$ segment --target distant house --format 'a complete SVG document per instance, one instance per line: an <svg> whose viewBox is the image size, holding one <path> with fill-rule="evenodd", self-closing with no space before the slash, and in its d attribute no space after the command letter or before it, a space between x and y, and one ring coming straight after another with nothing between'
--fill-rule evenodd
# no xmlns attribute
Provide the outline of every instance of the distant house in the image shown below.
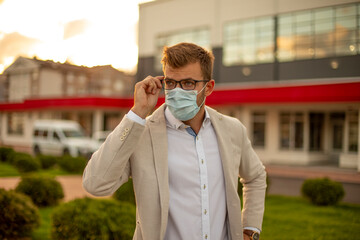
<svg viewBox="0 0 360 240"><path fill-rule="evenodd" d="M94 132L113 129L130 107L123 104L133 94L134 76L120 71L109 65L92 67L78 66L67 63L60 63L49 60L45 61L34 58L19 57L4 72L0 79L0 145L8 145L20 150L31 152L32 126L34 121L38 119L68 119L78 121L90 137Z"/></svg>

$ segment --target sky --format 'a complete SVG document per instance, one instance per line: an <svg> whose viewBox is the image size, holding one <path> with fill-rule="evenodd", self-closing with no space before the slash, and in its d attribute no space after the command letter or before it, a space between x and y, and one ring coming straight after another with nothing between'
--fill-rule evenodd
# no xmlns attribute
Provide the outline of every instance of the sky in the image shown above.
<svg viewBox="0 0 360 240"><path fill-rule="evenodd" d="M148 0L36 0L0 0L0 75L18 56L29 57L36 57L43 60L51 60L62 63L66 61L76 65L92 66L101 65L111 65L115 68L126 71L135 71L138 57L137 37L138 3L150 1Z"/></svg>

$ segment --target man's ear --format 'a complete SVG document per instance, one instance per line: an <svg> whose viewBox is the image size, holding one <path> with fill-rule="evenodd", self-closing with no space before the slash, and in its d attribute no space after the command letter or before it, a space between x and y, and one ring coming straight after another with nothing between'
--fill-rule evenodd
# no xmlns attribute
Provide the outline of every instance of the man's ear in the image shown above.
<svg viewBox="0 0 360 240"><path fill-rule="evenodd" d="M213 79L209 81L206 86L205 91L205 96L207 96L211 95L212 91L213 92L215 86L215 82Z"/></svg>

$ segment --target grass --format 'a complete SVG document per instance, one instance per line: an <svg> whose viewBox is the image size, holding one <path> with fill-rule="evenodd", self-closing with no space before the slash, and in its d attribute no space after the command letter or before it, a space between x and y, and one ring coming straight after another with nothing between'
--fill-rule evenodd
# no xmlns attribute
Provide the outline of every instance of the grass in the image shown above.
<svg viewBox="0 0 360 240"><path fill-rule="evenodd" d="M0 177L9 177L20 176L20 175L17 169L13 166L7 163L3 162L0 161Z"/></svg>
<svg viewBox="0 0 360 240"><path fill-rule="evenodd" d="M58 166L54 166L54 167L47 169L41 169L35 172L37 176L55 177L61 175L73 175L77 173L70 173L62 169ZM15 167L8 163L4 162L0 162L0 177L15 177L23 175L15 168Z"/></svg>
<svg viewBox="0 0 360 240"><path fill-rule="evenodd" d="M325 207L315 206L303 198L296 197L275 196L271 195L266 198L266 207L263 225L263 230L261 234L261 240L325 240L354 239L360 235L360 205L354 204L348 204L342 203L336 206L329 206ZM32 235L32 240L46 240L50 239L51 224L50 220L53 207L40 208L41 221L41 225Z"/></svg>
<svg viewBox="0 0 360 240"><path fill-rule="evenodd" d="M32 237L33 240L50 240L51 238L51 214L54 208L55 207L44 207L46 208L41 208L39 209L41 220L40 227L33 232Z"/></svg>
<svg viewBox="0 0 360 240"><path fill-rule="evenodd" d="M263 225L263 231L261 235L262 240L284 239L299 240L326 240L349 239L354 239L354 237L360 235L360 205L342 203L336 206L330 206L322 207L313 205L305 199L299 197L269 196L266 201L266 207Z"/></svg>

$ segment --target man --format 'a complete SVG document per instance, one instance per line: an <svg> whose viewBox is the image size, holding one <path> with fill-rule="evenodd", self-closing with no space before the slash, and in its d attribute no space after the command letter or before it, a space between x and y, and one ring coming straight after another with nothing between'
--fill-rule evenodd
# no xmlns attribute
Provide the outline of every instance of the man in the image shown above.
<svg viewBox="0 0 360 240"><path fill-rule="evenodd" d="M84 172L83 185L88 192L98 196L111 195L132 176L137 206L135 239L157 240L161 239L172 240L211 239L216 240L257 239L262 225L266 184L266 175L264 167L252 148L247 136L245 127L236 119L221 114L210 108L205 106L205 100L213 91L215 82L212 78L213 54L194 44L181 43L171 47L165 47L162 60L164 75L155 77L149 76L135 85L134 102L133 107L90 160ZM165 103L150 116L146 116L155 108L161 88L165 88ZM239 175L244 186L243 209L241 214L241 205L237 191Z"/></svg>

